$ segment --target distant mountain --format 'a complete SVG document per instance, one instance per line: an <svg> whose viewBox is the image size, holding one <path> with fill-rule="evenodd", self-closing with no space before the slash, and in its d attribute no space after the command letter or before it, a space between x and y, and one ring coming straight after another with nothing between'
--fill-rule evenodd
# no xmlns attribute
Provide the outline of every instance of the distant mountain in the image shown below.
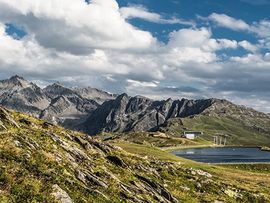
<svg viewBox="0 0 270 203"><path fill-rule="evenodd" d="M97 134L101 132L117 132L140 131L153 131L158 130L159 126L163 124L171 118L180 117L186 117L202 113L206 109L212 105L216 101L215 99L197 100L189 100L185 99L179 100L175 100L169 99L165 101L156 101L143 97L138 96L136 97L130 97L126 94L122 94L115 99L105 102L94 111L86 121L84 124L86 132L90 134Z"/></svg>
<svg viewBox="0 0 270 203"><path fill-rule="evenodd" d="M0 104L9 108L22 112L30 114L38 118L44 119L61 125L65 127L72 128L82 122L93 111L101 104L105 101L112 99L116 96L93 88L68 88L58 83L53 84L48 86L43 89L19 76L15 75L9 79L0 81Z"/></svg>
<svg viewBox="0 0 270 203"><path fill-rule="evenodd" d="M163 101L156 101L143 97L130 97L126 94L122 94L115 99L105 102L89 115L89 118L79 127L89 134L94 135L102 132L159 131L179 137L184 131L191 130L206 132L202 137L212 142L214 136L227 137L227 143L231 144L259 146L270 145L270 116L266 114L247 107L236 105L226 100L215 99L195 100L189 100L185 99L179 100L174 100L170 99Z"/></svg>
<svg viewBox="0 0 270 203"><path fill-rule="evenodd" d="M167 120L163 125L159 126L159 131L160 131L172 136L177 136L182 135L184 131L200 131L205 133L200 137L206 140L213 142L213 138L217 136L224 141L226 138L226 143L229 145L258 146L270 146L270 117L269 115L244 106L240 106L232 103L226 100L216 100L212 104L201 113L196 115L182 118L172 118Z"/></svg>
<svg viewBox="0 0 270 203"><path fill-rule="evenodd" d="M206 132L203 137L208 140L212 140L215 135L224 135L231 139L227 143L236 144L250 144L255 143L258 145L270 144L270 118L269 114L265 114L243 106L236 105L226 100L214 99L188 100L189 99L174 100L170 99L161 101L157 101L141 96L131 97L126 94L116 95L92 88L68 88L58 83L50 85L42 89L35 84L24 79L18 76L14 76L9 79L0 81L0 104L9 108L22 112L30 114L38 118L44 119L67 128L86 132L91 135L95 135L104 132L124 132L159 131L172 134L178 136L186 130L196 130Z"/></svg>
<svg viewBox="0 0 270 203"><path fill-rule="evenodd" d="M23 112L28 113L37 117L39 117L41 110L46 108L50 103L50 99L44 94L42 89L33 83L29 82L18 76L14 76L9 79L0 81L0 104L9 108L18 110L19 111Z"/></svg>
<svg viewBox="0 0 270 203"><path fill-rule="evenodd" d="M73 92L74 91L78 94L85 98L89 99L94 100L98 103L101 104L106 101L115 99L118 95L109 93L98 89L89 87L83 88L75 87L77 88L73 88Z"/></svg>

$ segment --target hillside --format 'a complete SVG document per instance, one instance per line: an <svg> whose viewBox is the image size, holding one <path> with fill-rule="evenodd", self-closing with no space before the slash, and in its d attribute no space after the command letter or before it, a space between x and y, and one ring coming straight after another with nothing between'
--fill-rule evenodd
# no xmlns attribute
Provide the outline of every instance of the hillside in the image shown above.
<svg viewBox="0 0 270 203"><path fill-rule="evenodd" d="M243 106L239 106L232 103L224 100L220 100L219 102L215 102L212 106L206 109L199 115L192 116L184 118L176 118L170 119L162 125L160 126L159 130L165 133L174 137L179 137L184 131L188 131L192 130L204 132L201 138L213 142L213 137L218 136L224 140L226 138L226 145L253 146L270 146L270 119L269 115L265 114Z"/></svg>
<svg viewBox="0 0 270 203"><path fill-rule="evenodd" d="M161 132L167 135L180 138L185 131L200 131L205 134L201 137L207 141L213 142L214 135L226 139L228 145L270 146L270 118L268 114L265 114L243 106L236 105L226 100L213 99L199 100L189 100L185 99L179 100L154 101L144 97L130 97L125 94L118 96L115 100L107 101L96 109L83 124L80 128L92 135L98 134L104 132ZM175 141L172 145L176 145L179 141Z"/></svg>
<svg viewBox="0 0 270 203"><path fill-rule="evenodd" d="M270 202L270 180L267 174L256 171L251 172L239 170L234 168L223 168L219 166L210 166L189 161L179 158L153 147L125 142L109 144L83 134L67 130L41 120L0 107L0 202L59 202L63 203L80 202L207 202Z"/></svg>

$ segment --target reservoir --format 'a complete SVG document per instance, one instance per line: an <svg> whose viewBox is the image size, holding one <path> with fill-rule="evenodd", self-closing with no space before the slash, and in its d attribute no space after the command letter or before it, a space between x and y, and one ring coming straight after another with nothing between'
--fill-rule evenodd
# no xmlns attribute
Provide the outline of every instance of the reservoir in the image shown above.
<svg viewBox="0 0 270 203"><path fill-rule="evenodd" d="M201 148L183 149L175 151L172 153L174 154L180 157L181 157L195 161L199 162L210 163L266 163L270 163L270 152L266 151L262 151L258 148L252 148L230 147L225 147L223 148Z"/></svg>

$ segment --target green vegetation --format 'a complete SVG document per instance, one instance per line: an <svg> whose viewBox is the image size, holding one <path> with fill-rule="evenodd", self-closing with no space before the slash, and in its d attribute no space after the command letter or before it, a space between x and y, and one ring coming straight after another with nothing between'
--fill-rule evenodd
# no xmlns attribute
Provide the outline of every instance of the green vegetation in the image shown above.
<svg viewBox="0 0 270 203"><path fill-rule="evenodd" d="M221 166L230 168L244 171L257 172L264 173L268 175L270 174L270 164L266 164L260 163L262 164L233 164L223 165Z"/></svg>
<svg viewBox="0 0 270 203"><path fill-rule="evenodd" d="M216 201L231 202L256 202L261 203L270 201L270 180L268 170L259 169L254 166L248 170L240 165L238 169L231 166L217 166L197 163L177 157L159 148L172 146L201 144L209 143L203 139L191 141L177 137L167 137L163 134L151 134L147 135L143 133L127 134L105 134L95 138L90 137L81 133L70 131L16 112L6 110L0 107L0 202L6 203L13 202L63 202L63 196L67 203L72 202L78 203L99 202L167 202L212 202Z"/></svg>
<svg viewBox="0 0 270 203"><path fill-rule="evenodd" d="M249 126L245 123L240 120L233 117L225 116L224 117L220 116L212 116L198 115L198 116L186 118L177 119L173 119L168 123L166 127L160 129L172 136L177 136L182 135L184 131L189 130L201 131L205 134L200 137L212 143L213 143L213 137L215 136L226 137L227 141L226 145L251 146L270 146L270 135L268 131L264 131L254 127L253 128ZM257 125L262 125L259 119ZM257 124L253 123L251 126L255 126ZM202 141L198 142L202 144ZM266 126L270 124L265 124Z"/></svg>

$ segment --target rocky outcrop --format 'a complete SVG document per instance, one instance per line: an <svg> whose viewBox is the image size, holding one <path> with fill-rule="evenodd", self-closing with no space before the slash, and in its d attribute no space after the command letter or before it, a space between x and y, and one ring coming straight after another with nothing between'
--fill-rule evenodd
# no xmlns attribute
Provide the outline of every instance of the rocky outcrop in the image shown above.
<svg viewBox="0 0 270 203"><path fill-rule="evenodd" d="M165 101L154 101L150 99L143 97L138 96L136 97L130 97L126 94L122 94L115 99L104 103L93 112L84 124L86 132L90 134L96 134L102 132L116 132L139 131L153 131L157 130L159 126L163 124L169 119L179 117L185 117L194 115L202 113L206 109L212 105L216 100L212 99L202 100L189 100L185 99L179 100L175 100L169 99Z"/></svg>
<svg viewBox="0 0 270 203"><path fill-rule="evenodd" d="M0 127L2 130L6 130L8 128L5 126L12 126L18 128L20 128L19 124L16 122L14 120L7 110L1 107L0 108Z"/></svg>
<svg viewBox="0 0 270 203"><path fill-rule="evenodd" d="M59 202L64 203L73 203L73 202L67 193L57 185L56 184L52 186L53 191L52 196L54 196Z"/></svg>

